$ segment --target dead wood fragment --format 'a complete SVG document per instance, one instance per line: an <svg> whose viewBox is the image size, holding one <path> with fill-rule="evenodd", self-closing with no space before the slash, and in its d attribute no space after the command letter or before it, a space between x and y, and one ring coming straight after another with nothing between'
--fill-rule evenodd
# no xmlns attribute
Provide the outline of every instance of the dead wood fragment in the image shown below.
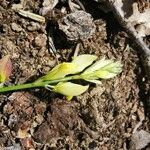
<svg viewBox="0 0 150 150"><path fill-rule="evenodd" d="M144 53L149 56L150 54L150 50L147 46L143 41L143 39L139 37L135 29L136 28L132 28L134 27L130 25L125 20L120 13L118 8L117 8L115 4L114 6L113 0L108 0L107 3L115 15L119 22L126 30L129 35L133 38L134 38L136 44L137 43L139 47L140 48L141 48Z"/></svg>
<svg viewBox="0 0 150 150"><path fill-rule="evenodd" d="M129 24L128 23L122 16L120 12L118 7L114 4L115 2L115 0L99 0L102 1L107 5L111 10L114 14L121 26L124 27L124 28L133 41L133 43L135 43L138 50L139 51L137 51L140 57L143 67L143 68L145 72L145 74L148 80L149 83L150 81L150 50L148 46L144 42L142 37L139 37L139 36L134 27ZM149 89L149 93L147 93L145 102L148 107L147 107L148 109L150 105L150 91ZM149 109L147 111L148 114L146 115L150 116L150 112Z"/></svg>

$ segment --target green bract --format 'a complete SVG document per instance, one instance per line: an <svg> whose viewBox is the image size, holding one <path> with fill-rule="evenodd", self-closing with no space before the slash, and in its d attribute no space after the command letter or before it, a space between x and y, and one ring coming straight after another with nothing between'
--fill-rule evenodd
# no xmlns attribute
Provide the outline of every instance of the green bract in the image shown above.
<svg viewBox="0 0 150 150"><path fill-rule="evenodd" d="M122 64L121 66L120 62L112 62L114 63L109 63L111 64L107 65L101 69L95 72L97 77L103 79L107 79L115 77L116 75L122 71Z"/></svg>
<svg viewBox="0 0 150 150"><path fill-rule="evenodd" d="M77 73L78 73L82 71L87 67L93 63L93 61L94 61L98 58L96 57L98 56L85 54L83 55L78 56L73 59L72 63L76 65L76 67L73 71L75 72L72 74Z"/></svg>
<svg viewBox="0 0 150 150"><path fill-rule="evenodd" d="M102 79L107 79L111 78L115 76L122 71L122 65L119 61L115 62L112 60L106 60L105 58L101 58L103 59L99 60L96 62L91 66L84 71L81 75L83 79L88 80L92 80L101 78Z"/></svg>
<svg viewBox="0 0 150 150"><path fill-rule="evenodd" d="M36 81L45 81L54 80L58 79L63 78L67 75L72 73L74 69L75 67L76 69L76 65L72 63L64 63L66 62L59 64L53 68L50 72L46 73L48 74L44 76L38 80Z"/></svg>
<svg viewBox="0 0 150 150"><path fill-rule="evenodd" d="M60 64L55 67L49 72L46 74L48 75L46 75L41 78L36 81L38 82L52 80L60 79L65 77L66 75L79 73L79 72L83 71L86 67L92 64L97 58L97 56L93 55L88 55L84 54L86 55L81 55L74 58L72 62L68 63L64 63L66 62Z"/></svg>
<svg viewBox="0 0 150 150"><path fill-rule="evenodd" d="M104 56L102 59L97 61L91 66L85 70L83 74L86 74L91 73L95 71L99 70L104 67L107 66L107 65L112 63L114 61L110 60L106 60Z"/></svg>
<svg viewBox="0 0 150 150"><path fill-rule="evenodd" d="M79 95L83 93L87 90L89 86L87 85L88 86L84 86L77 84L76 84L69 82L59 82L56 86L52 87L54 88L53 91L64 95L68 97L69 99L69 100L74 96L75 96Z"/></svg>

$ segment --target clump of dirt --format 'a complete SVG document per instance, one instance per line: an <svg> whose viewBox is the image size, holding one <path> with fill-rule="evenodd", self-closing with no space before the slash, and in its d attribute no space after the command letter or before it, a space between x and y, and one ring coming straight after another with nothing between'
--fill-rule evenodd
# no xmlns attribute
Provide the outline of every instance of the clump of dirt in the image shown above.
<svg viewBox="0 0 150 150"><path fill-rule="evenodd" d="M148 131L149 120L145 116L143 98L141 94L142 91L147 92L143 88L146 84L142 75L142 71L139 58L136 52L132 47L129 37L127 35L117 23L113 24L115 19L109 15L103 14L103 18L97 18L94 22L96 28L96 32L90 39L84 40L80 46L80 54L94 54L101 58L104 56L110 58L121 61L123 65L123 70L121 74L110 80L103 80L101 85L96 85L92 84L89 91L80 96L74 98L71 102L67 102L65 98L46 90L33 89L33 90L24 91L2 94L0 96L0 148L3 149L11 149L10 148L19 150L34 149L38 150L43 149L47 150L50 149L101 149L130 149L131 138L135 130L140 129ZM11 77L7 84L17 84L32 81L48 71L56 64L56 60L49 51L47 43L47 34L46 25L31 20L18 15L11 7L13 1L9 2L5 0L0 3L0 16L1 20L0 27L0 53L1 57L7 54L11 54L11 59L13 63L13 72ZM57 49L58 61L69 60L74 50L74 45L68 47L71 48L65 49L61 48ZM33 7L34 2L32 1L32 5L26 4L26 8L36 12L40 9L41 2L37 1Z"/></svg>

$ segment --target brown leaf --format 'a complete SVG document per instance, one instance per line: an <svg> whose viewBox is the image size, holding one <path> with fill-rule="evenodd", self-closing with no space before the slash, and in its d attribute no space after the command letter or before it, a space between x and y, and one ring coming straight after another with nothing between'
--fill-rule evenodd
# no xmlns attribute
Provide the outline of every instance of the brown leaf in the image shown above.
<svg viewBox="0 0 150 150"><path fill-rule="evenodd" d="M9 77L11 75L12 69L12 64L10 58L10 57L11 56L7 55L1 59L0 62L0 83L2 83L6 81Z"/></svg>

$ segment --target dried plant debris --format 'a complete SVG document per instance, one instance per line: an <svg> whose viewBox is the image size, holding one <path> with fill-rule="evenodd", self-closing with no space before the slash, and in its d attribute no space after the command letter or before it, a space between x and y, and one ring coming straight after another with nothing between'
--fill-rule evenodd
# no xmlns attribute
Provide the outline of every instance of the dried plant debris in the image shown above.
<svg viewBox="0 0 150 150"><path fill-rule="evenodd" d="M144 12L140 13L138 9L137 3L134 3L133 6L133 13L128 19L129 23L131 23L133 27L134 25L136 30L137 31L139 36L142 37L150 35L150 8L146 9L145 10Z"/></svg>
<svg viewBox="0 0 150 150"><path fill-rule="evenodd" d="M59 27L59 29L63 31L66 35L68 40L71 41L76 41L80 39L82 40L90 38L95 32L95 26L93 20L93 19L90 14L80 10L81 11L76 11L67 15L58 21Z"/></svg>
<svg viewBox="0 0 150 150"><path fill-rule="evenodd" d="M148 0L134 0L137 2L139 11L142 12L144 12L146 8L150 8L150 1Z"/></svg>
<svg viewBox="0 0 150 150"><path fill-rule="evenodd" d="M25 0L20 0L20 3L18 4L14 4L12 5L12 9L15 10L23 9L23 8L25 4Z"/></svg>
<svg viewBox="0 0 150 150"><path fill-rule="evenodd" d="M73 0L75 1L69 0L68 0L68 4L71 11L73 12L81 9L84 10L85 10L84 6L82 4L79 0Z"/></svg>
<svg viewBox="0 0 150 150"><path fill-rule="evenodd" d="M138 52L141 56L142 59L141 60L143 64L147 78L150 79L150 50L148 45L144 42L143 37L144 37L148 38L150 34L149 33L149 20L150 22L149 15L150 9L149 7L145 7L145 11L141 13L140 10L138 13L137 7L137 3L133 3L135 2L133 0L131 1L113 0L104 0L104 4L105 2L111 9L121 26L123 26L130 37L135 44L139 51ZM137 26L137 30L136 28ZM101 3L101 0L100 1Z"/></svg>
<svg viewBox="0 0 150 150"><path fill-rule="evenodd" d="M0 83L2 84L8 79L11 74L12 70L12 64L10 58L10 56L8 55L6 56L1 59L0 60Z"/></svg>
<svg viewBox="0 0 150 150"><path fill-rule="evenodd" d="M56 6L59 2L64 3L68 3L69 9L70 7L71 12L75 12L75 11L83 9L81 10L85 10L83 5L82 4L79 0L73 0L75 1L69 0L44 0L42 5L44 6L40 9L40 14L45 15L46 15L52 11ZM66 10L66 7L62 7L61 10L62 12Z"/></svg>
<svg viewBox="0 0 150 150"><path fill-rule="evenodd" d="M135 27L135 28L137 32L139 37L144 37L150 35L150 7L145 7L144 11L142 12L140 12L139 7L140 3L134 2L134 0L125 0L127 1L119 0L115 0L114 5L118 8L119 12L126 22L132 26Z"/></svg>
<svg viewBox="0 0 150 150"><path fill-rule="evenodd" d="M70 137L70 139L72 139L77 138L74 132L80 133L81 132L76 130L82 129L83 134L87 134L94 139L98 137L98 134L87 127L86 126L82 119L78 116L78 113L76 108L77 104L75 103L70 103L66 101L60 100L55 100L50 106L50 108L47 114L48 117L46 122L42 123L34 133L34 135L33 135L37 142L42 143L47 143L51 142L51 139L61 137L66 135Z"/></svg>
<svg viewBox="0 0 150 150"><path fill-rule="evenodd" d="M37 14L32 13L28 11L20 10L19 9L18 13L23 16L31 19L42 23L45 23L45 18Z"/></svg>
<svg viewBox="0 0 150 150"><path fill-rule="evenodd" d="M59 1L57 0L44 0L42 5L44 6L40 9L40 14L45 15L50 11L53 10L53 9L57 4Z"/></svg>
<svg viewBox="0 0 150 150"><path fill-rule="evenodd" d="M19 1L14 0L13 1L9 1L9 5L11 5L11 9L16 10L16 11L21 9L28 10L32 10L32 11L39 7L39 1L37 0L38 1L24 0L17 0ZM4 1L6 0L2 0Z"/></svg>

